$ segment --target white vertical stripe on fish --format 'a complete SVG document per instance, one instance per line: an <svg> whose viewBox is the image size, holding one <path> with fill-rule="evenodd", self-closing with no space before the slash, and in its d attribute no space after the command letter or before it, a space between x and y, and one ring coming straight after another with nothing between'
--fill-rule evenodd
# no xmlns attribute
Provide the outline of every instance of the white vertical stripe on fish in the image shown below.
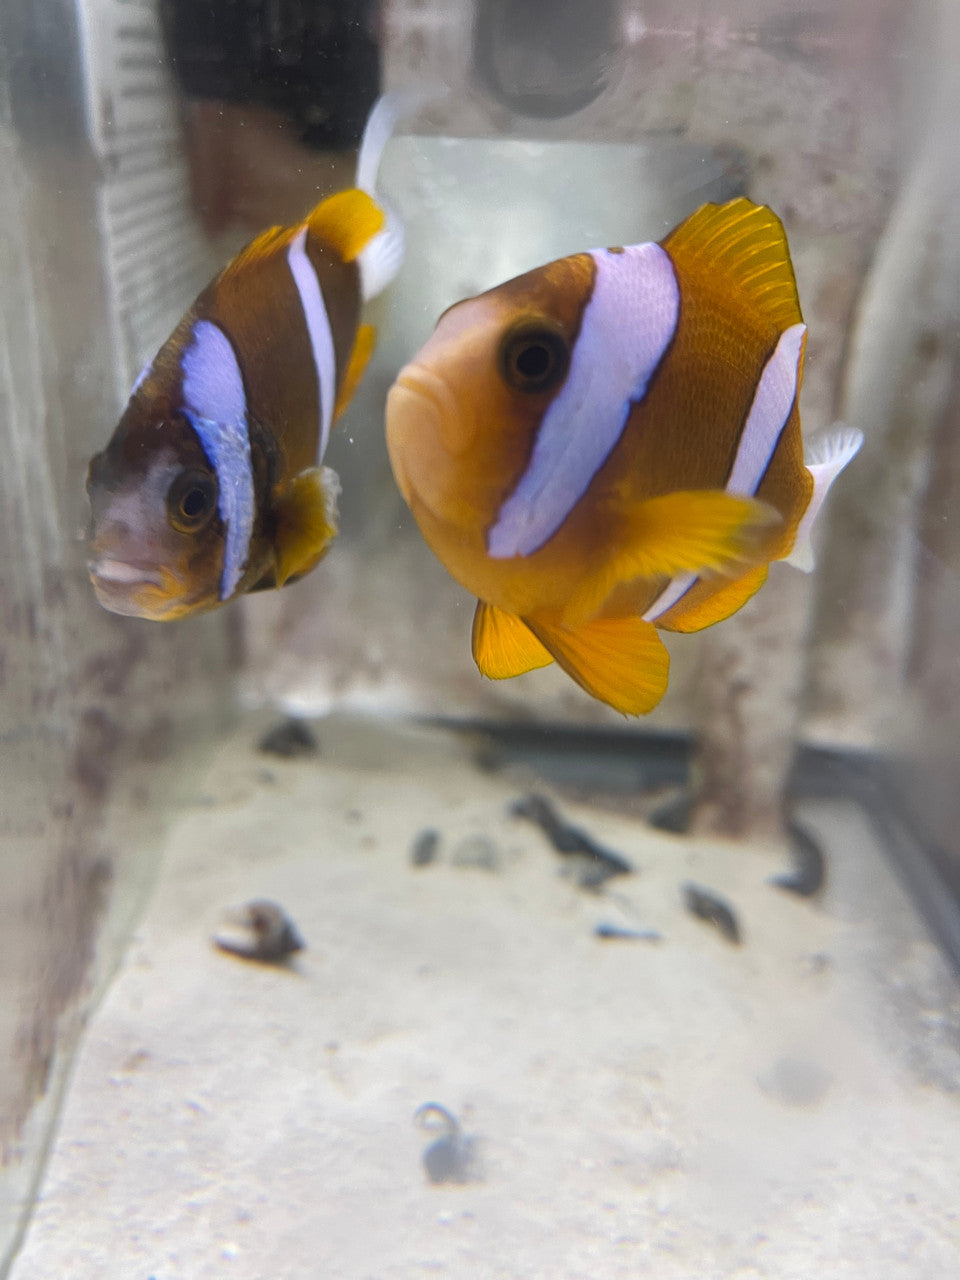
<svg viewBox="0 0 960 1280"><path fill-rule="evenodd" d="M287 252L288 264L299 294L310 341L315 369L319 410L319 444L317 456L318 463L323 459L330 434L336 390L336 364L332 333L317 275L307 254L305 246L307 229L304 225L293 239Z"/></svg>
<svg viewBox="0 0 960 1280"><path fill-rule="evenodd" d="M698 579L698 574L690 572L686 572L673 578L642 617L644 621L653 622L678 602L694 584Z"/></svg>
<svg viewBox="0 0 960 1280"><path fill-rule="evenodd" d="M759 379L740 439L733 466L725 487L727 492L744 497L752 497L762 481L790 415L797 392L800 357L806 326L799 322L783 332ZM655 621L675 605L697 580L697 575L687 573L674 578L643 615L645 621Z"/></svg>
<svg viewBox="0 0 960 1280"><path fill-rule="evenodd" d="M726 485L727 492L741 496L753 496L765 475L791 411L797 392L799 362L806 326L799 322L782 333L775 349L764 367L740 438L734 463Z"/></svg>
<svg viewBox="0 0 960 1280"><path fill-rule="evenodd" d="M233 594L247 561L254 520L254 489L247 421L247 407L242 375L231 343L222 330L211 321L199 320L193 326L191 343L184 351L181 361L184 410L217 477L219 514L226 530L220 597L225 600Z"/></svg>
<svg viewBox="0 0 960 1280"><path fill-rule="evenodd" d="M608 250L592 251L596 272L592 294L585 308L566 380L544 414L528 466L510 496L503 503L486 542L490 556L498 559L530 554L544 544L563 523L619 440L632 406L643 398L650 380L673 338L679 312L679 290L671 259L659 245L649 242L613 253Z"/></svg>

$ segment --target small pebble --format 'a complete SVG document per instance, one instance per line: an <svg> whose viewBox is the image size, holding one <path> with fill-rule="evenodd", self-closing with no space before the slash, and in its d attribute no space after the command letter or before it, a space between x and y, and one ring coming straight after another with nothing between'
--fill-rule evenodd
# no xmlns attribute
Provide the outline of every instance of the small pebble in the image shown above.
<svg viewBox="0 0 960 1280"><path fill-rule="evenodd" d="M793 862L793 869L770 880L771 885L803 897L812 897L822 889L826 878L826 866L824 857L819 845L805 830L793 821L787 821L786 830Z"/></svg>
<svg viewBox="0 0 960 1280"><path fill-rule="evenodd" d="M740 929L737 918L733 910L726 902L711 891L702 888L688 882L683 888L684 902L687 910L696 917L714 925L726 940L735 945L739 945L741 941Z"/></svg>
<svg viewBox="0 0 960 1280"><path fill-rule="evenodd" d="M492 840L482 835L471 835L463 838L455 845L450 858L451 864L463 868L476 868L496 873L500 868L500 859L497 847Z"/></svg>
<svg viewBox="0 0 960 1280"><path fill-rule="evenodd" d="M317 754L319 750L318 740L306 721L293 717L285 720L263 735L258 744L258 749L262 752L285 758L305 757Z"/></svg>
<svg viewBox="0 0 960 1280"><path fill-rule="evenodd" d="M213 937L214 944L221 950L241 958L269 962L282 961L293 953L304 948L305 944L297 928L279 905L267 900L256 900L225 913L221 923Z"/></svg>
<svg viewBox="0 0 960 1280"><path fill-rule="evenodd" d="M448 1109L437 1103L429 1102L419 1107L414 1115L414 1123L424 1131L436 1135L423 1151L422 1158L424 1169L428 1179L432 1184L453 1183L464 1184L478 1179L475 1140L463 1134L458 1120Z"/></svg>
<svg viewBox="0 0 960 1280"><path fill-rule="evenodd" d="M662 941L662 935L654 930L638 930L621 926L606 922L596 924L593 935L602 940L625 940L657 942Z"/></svg>
<svg viewBox="0 0 960 1280"><path fill-rule="evenodd" d="M653 828L673 834L686 834L689 829L693 806L693 798L688 792L682 792L655 808L648 816L648 824Z"/></svg>
<svg viewBox="0 0 960 1280"><path fill-rule="evenodd" d="M435 828L426 828L418 833L412 843L410 854L410 864L415 867L423 867L431 864L436 860L440 839L440 834Z"/></svg>

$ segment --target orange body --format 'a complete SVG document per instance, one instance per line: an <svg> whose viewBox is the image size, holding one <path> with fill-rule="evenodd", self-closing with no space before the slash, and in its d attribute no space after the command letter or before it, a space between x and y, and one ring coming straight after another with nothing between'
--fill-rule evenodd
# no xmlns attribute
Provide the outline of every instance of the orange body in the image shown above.
<svg viewBox="0 0 960 1280"><path fill-rule="evenodd" d="M401 373L388 398L387 433L393 472L428 544L457 580L480 599L474 627L474 655L483 674L509 677L556 659L587 691L627 713L649 711L665 690L669 663L656 629L695 631L734 613L763 583L769 560L788 556L814 491L814 477L804 462L798 406L805 333L783 228L771 211L740 199L722 207L707 205L658 245L580 254L547 265L449 309L420 353ZM611 417L620 393L610 386L626 377L634 346L652 368L639 393L625 402L622 426ZM624 328L644 326L648 313L656 320L656 338L635 340ZM602 446L591 438L606 431L617 435L593 471ZM544 539L511 554L511 542L536 541L538 528ZM640 281L621 287L620 266ZM540 516L551 502L563 519ZM670 608L668 593L685 588Z"/></svg>

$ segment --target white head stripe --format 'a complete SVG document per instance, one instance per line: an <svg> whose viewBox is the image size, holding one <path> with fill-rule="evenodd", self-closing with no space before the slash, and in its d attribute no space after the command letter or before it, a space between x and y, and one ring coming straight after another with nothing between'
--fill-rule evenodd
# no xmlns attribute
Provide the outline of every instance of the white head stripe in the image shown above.
<svg viewBox="0 0 960 1280"><path fill-rule="evenodd" d="M743 496L753 496L760 484L775 451L796 397L800 355L806 326L799 322L783 332L774 351L764 367L740 439L734 464L726 485L727 492Z"/></svg>
<svg viewBox="0 0 960 1280"><path fill-rule="evenodd" d="M293 239L287 252L287 260L300 297L311 346L317 383L319 411L319 439L317 463L323 460L331 429L336 388L336 366L332 332L317 276L305 249L307 229L304 225Z"/></svg>
<svg viewBox="0 0 960 1280"><path fill-rule="evenodd" d="M725 487L727 492L741 496L753 496L765 475L791 411L797 392L800 351L806 328L803 324L796 324L783 332L773 353L764 366L740 439L733 467ZM643 616L646 621L655 621L675 605L697 580L697 574L686 573L673 578Z"/></svg>
<svg viewBox="0 0 960 1280"><path fill-rule="evenodd" d="M596 272L593 292L584 310L566 381L544 414L528 465L512 494L505 500L487 538L487 549L493 559L532 554L554 534L583 495L619 439L633 404L640 401L674 334L679 311L679 289L670 257L657 243L646 243L615 253L605 250L592 251Z"/></svg>
<svg viewBox="0 0 960 1280"><path fill-rule="evenodd" d="M193 326L191 344L185 348L181 361L184 412L196 432L205 453L217 476L219 491L219 512L226 529L220 598L225 600L233 594L247 561L254 518L254 490L243 379L231 344L221 329L211 321L199 320Z"/></svg>

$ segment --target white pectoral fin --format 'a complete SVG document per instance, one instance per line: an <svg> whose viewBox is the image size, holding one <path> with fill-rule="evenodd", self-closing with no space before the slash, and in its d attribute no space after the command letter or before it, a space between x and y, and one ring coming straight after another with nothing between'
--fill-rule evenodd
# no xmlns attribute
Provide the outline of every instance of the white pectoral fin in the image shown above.
<svg viewBox="0 0 960 1280"><path fill-rule="evenodd" d="M834 480L860 450L864 437L858 428L839 426L815 438L809 447L806 465L813 479L813 493L808 507L799 523L793 549L785 561L804 572L811 572L815 566L811 538L811 533L818 513Z"/></svg>

